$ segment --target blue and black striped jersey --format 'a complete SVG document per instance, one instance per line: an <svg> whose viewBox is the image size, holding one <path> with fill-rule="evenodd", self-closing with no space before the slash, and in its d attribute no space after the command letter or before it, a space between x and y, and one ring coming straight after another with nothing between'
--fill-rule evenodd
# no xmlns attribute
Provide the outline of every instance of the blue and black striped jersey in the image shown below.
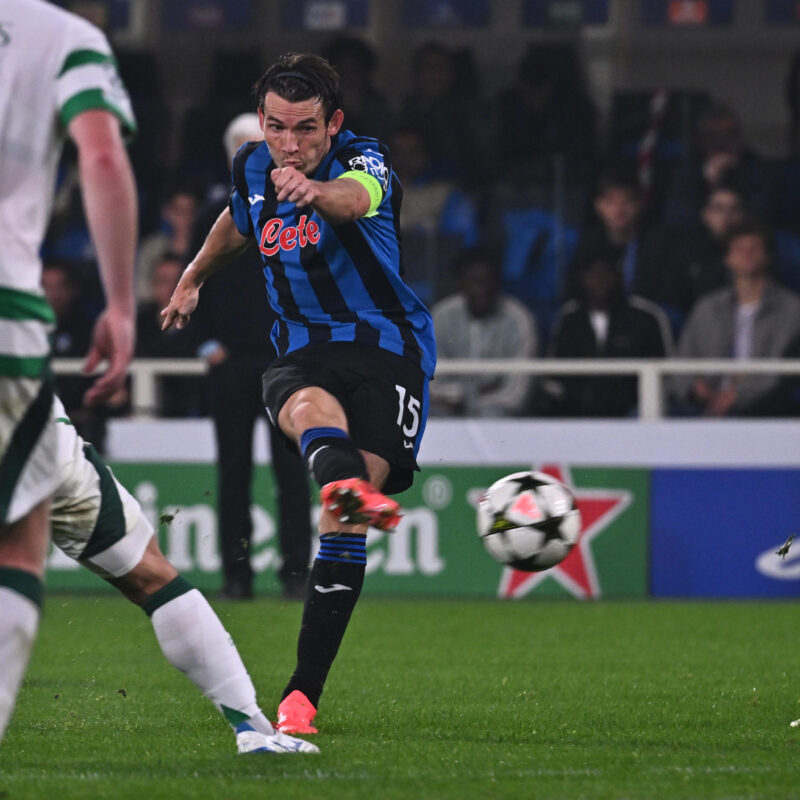
<svg viewBox="0 0 800 800"><path fill-rule="evenodd" d="M234 187L228 207L240 234L255 238L262 256L269 302L278 317L270 335L280 357L307 345L330 341L352 341L377 346L417 362L428 377L433 376L436 354L431 315L404 280L398 220L403 191L391 167L386 148L375 139L359 137L346 130L332 137L330 150L311 176L313 180L327 181L355 171L372 176L381 186L382 198L369 214L355 221L336 225L327 222L309 207L298 207L289 201L279 203L269 174L275 166L265 142L245 144L234 157L232 172Z"/></svg>

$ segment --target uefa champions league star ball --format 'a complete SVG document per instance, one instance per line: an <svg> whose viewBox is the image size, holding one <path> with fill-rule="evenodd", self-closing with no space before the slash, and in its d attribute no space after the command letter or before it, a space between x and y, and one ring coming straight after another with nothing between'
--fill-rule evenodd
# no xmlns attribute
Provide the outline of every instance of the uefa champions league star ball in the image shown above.
<svg viewBox="0 0 800 800"><path fill-rule="evenodd" d="M545 570L558 564L566 557L577 542L581 531L581 517L573 494L563 483L544 473L531 471L509 474L490 486L478 506L477 517L478 534L491 557L503 564L519 570L532 572Z"/></svg>

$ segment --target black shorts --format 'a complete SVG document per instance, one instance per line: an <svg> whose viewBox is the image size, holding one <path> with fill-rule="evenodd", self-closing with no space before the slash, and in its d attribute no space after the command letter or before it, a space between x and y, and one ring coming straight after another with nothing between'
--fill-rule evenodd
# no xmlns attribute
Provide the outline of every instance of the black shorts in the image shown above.
<svg viewBox="0 0 800 800"><path fill-rule="evenodd" d="M320 387L338 399L346 414L350 438L358 448L381 456L390 464L390 472L382 491L388 494L400 492L412 485L414 472L419 469L416 459L428 413L428 380L419 366L405 358L379 348L352 342L329 342L300 348L273 362L263 375L264 403L272 420L276 423L282 406L291 395L300 389L312 386Z"/></svg>

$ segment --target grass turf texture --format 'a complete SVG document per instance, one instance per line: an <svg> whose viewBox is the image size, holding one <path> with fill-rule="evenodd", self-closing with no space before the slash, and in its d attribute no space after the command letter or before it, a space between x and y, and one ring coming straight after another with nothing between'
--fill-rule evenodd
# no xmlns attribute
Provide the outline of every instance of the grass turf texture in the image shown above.
<svg viewBox="0 0 800 800"><path fill-rule="evenodd" d="M27 798L204 798L254 797L359 799L472 798L800 798L800 731L787 726L799 713L797 607L789 603L505 602L388 600L365 598L358 607L318 713L320 756L237 756L231 731L209 703L162 658L146 617L120 598L50 595L47 600L41 633L15 715L0 751L0 797L16 800ZM252 603L215 602L215 607L239 646L267 714L273 716L279 693L292 667L300 606L263 598Z"/></svg>

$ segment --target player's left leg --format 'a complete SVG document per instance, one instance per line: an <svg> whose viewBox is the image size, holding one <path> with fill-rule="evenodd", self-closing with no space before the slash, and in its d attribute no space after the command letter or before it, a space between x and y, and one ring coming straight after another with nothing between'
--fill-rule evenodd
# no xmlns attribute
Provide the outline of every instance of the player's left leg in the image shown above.
<svg viewBox="0 0 800 800"><path fill-rule="evenodd" d="M141 607L149 617L165 659L189 678L225 717L236 733L240 752L263 750L278 752L316 752L289 737L276 737L276 732L259 707L254 686L231 637L204 596L176 571L161 552L155 538L151 538L140 562L131 570L120 577L107 579L129 599Z"/></svg>
<svg viewBox="0 0 800 800"><path fill-rule="evenodd" d="M0 374L0 740L3 735L12 713L37 632L42 599L42 578L49 539L48 515L51 495L56 483L54 460L56 437L52 388L48 379L13 378Z"/></svg>
<svg viewBox="0 0 800 800"><path fill-rule="evenodd" d="M178 573L160 551L152 529L137 501L119 484L91 446L85 445L66 420L59 429L59 471L62 481L54 496L51 517L54 542L68 555L110 582L147 613L162 651L169 662L189 677L206 697L210 699L234 728L239 752L319 752L315 746L275 731L258 706L254 687L232 639L203 595Z"/></svg>

